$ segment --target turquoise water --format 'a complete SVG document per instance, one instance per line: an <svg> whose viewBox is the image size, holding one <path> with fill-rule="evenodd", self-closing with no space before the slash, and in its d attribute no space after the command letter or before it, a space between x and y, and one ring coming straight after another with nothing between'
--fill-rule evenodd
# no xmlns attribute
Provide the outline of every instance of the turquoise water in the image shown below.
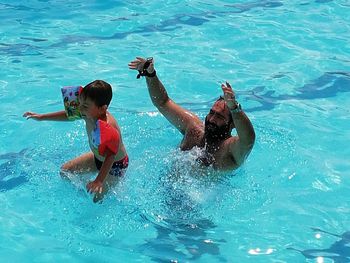
<svg viewBox="0 0 350 263"><path fill-rule="evenodd" d="M350 87L350 5L348 1L307 0L301 1L81 1L20 1L0 1L0 66L0 257L2 262L279 262L350 262L350 195L350 147L349 97ZM137 80L135 72L128 70L127 65L136 56L154 56L158 73L172 98L181 105L204 117L220 93L220 83L227 80L232 84L240 101L253 123L257 137L254 149L243 167L231 173L219 173L210 169L201 169L194 164L196 151L182 153L177 149L182 136L156 111L151 103L144 80ZM84 189L89 177L66 182L59 177L59 168L62 163L88 150L83 122L61 123L28 121L21 117L24 111L50 112L63 109L59 88L68 85L83 85L95 79L103 79L112 84L114 93L110 109L118 120L130 158L130 165L125 177L101 205L94 204Z"/></svg>

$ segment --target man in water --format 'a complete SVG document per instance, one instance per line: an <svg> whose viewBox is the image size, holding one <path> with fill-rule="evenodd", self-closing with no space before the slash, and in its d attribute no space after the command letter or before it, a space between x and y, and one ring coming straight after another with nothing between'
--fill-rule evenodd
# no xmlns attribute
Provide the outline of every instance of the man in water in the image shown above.
<svg viewBox="0 0 350 263"><path fill-rule="evenodd" d="M180 148L183 151L198 147L203 149L203 155L198 159L202 164L208 166L212 165L215 169L224 170L230 170L238 168L244 161L252 150L255 139L255 133L252 125L249 119L242 109L241 105L236 100L235 95L229 83L223 84L221 86L224 96L219 98L213 105L205 119L204 123L193 113L181 107L170 99L165 88L156 74L154 66L154 62L152 58L146 59L139 57L127 64L130 69L139 71L138 79L141 76L145 76L148 89L152 102L167 119L172 124L184 135ZM238 136L232 136L231 131L235 128Z"/></svg>

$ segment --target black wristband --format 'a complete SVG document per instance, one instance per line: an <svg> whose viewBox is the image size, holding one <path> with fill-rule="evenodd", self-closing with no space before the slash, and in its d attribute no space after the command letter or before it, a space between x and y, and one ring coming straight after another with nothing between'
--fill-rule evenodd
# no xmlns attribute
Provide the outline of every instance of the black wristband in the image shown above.
<svg viewBox="0 0 350 263"><path fill-rule="evenodd" d="M156 76L156 70L155 70L151 73L148 72L147 69L152 62L153 60L152 56L151 58L147 58L147 59L144 65L143 64L143 69L141 71L137 71L140 73L137 75L137 79L138 79L142 76L152 77Z"/></svg>
<svg viewBox="0 0 350 263"><path fill-rule="evenodd" d="M241 104L237 103L236 106L236 108L232 109L230 109L230 112L234 114L235 113L242 112L243 111L242 108Z"/></svg>
<svg viewBox="0 0 350 263"><path fill-rule="evenodd" d="M146 76L148 77L152 77L156 76L156 70L155 70L151 73L150 74L147 70L146 72L147 72Z"/></svg>
<svg viewBox="0 0 350 263"><path fill-rule="evenodd" d="M139 75L138 73L137 78L140 78L140 76L152 77L156 76L156 72L155 70L151 73L150 73L146 70L145 70L142 72L139 71Z"/></svg>

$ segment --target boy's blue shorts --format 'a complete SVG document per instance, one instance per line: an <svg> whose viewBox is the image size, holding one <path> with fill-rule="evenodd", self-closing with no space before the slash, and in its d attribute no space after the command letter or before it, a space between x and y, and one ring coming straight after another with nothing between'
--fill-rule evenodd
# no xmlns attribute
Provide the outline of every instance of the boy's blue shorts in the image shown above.
<svg viewBox="0 0 350 263"><path fill-rule="evenodd" d="M114 162L112 167L109 173L110 174L116 176L123 176L124 172L124 171L128 166L129 159L127 154L124 158L118 161ZM102 162L95 157L94 158L96 167L99 171L101 169L103 162Z"/></svg>

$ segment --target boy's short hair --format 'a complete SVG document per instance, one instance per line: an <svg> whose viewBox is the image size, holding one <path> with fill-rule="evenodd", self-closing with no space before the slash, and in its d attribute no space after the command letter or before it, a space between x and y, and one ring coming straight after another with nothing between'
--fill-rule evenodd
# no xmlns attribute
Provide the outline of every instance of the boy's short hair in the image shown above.
<svg viewBox="0 0 350 263"><path fill-rule="evenodd" d="M96 80L86 85L82 90L80 94L84 99L88 98L96 104L96 106L100 107L104 105L110 106L108 105L110 104L112 97L112 88L110 84L102 80Z"/></svg>

